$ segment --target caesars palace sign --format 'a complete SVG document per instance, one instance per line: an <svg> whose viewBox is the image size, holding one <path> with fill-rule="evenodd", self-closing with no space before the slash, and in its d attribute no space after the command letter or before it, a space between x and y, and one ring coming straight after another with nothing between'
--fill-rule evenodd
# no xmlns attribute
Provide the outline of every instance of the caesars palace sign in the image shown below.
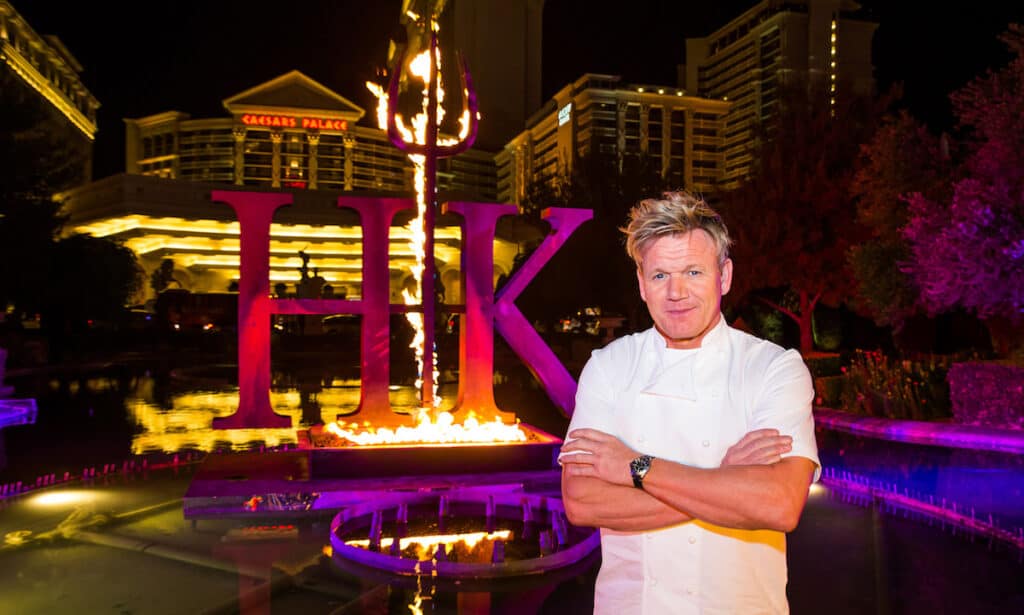
<svg viewBox="0 0 1024 615"><path fill-rule="evenodd" d="M254 114L243 114L241 118L242 123L248 126L256 126L272 128L295 128L325 130L344 131L348 129L348 120L310 117L300 117Z"/></svg>

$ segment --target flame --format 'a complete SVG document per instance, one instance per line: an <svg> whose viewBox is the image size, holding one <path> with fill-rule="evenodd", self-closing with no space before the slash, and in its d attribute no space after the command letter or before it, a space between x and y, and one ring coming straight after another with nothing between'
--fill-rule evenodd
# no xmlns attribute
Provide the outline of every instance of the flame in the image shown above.
<svg viewBox="0 0 1024 615"><path fill-rule="evenodd" d="M399 548L403 551L410 547L415 547L416 556L419 561L431 560L439 545L445 545L448 552L455 549L469 553L478 547L497 540L510 541L512 534L512 530L499 530L491 533L483 532L475 532L456 534L413 536L399 538ZM369 539L355 539L344 542L349 546L364 548L369 548ZM383 551L390 548L394 538L386 538L382 537L380 546ZM459 561L466 561L464 557Z"/></svg>
<svg viewBox="0 0 1024 615"><path fill-rule="evenodd" d="M337 422L326 424L325 429L340 438L361 446L415 443L458 444L471 443L522 442L527 440L526 435L518 424L506 424L497 419L482 424L471 410L462 424L455 424L453 415L448 412L439 412L436 421L431 419L430 412L426 409L419 409L417 426L413 427L400 426L394 429L386 427L374 427L367 424L349 423L346 427Z"/></svg>
<svg viewBox="0 0 1024 615"><path fill-rule="evenodd" d="M414 168L414 188L416 192L417 215L405 228L411 235L409 245L417 260L410 268L415 284L413 290L404 289L401 294L406 305L417 305L422 303L421 288L426 256L424 247L426 240L423 226L428 200L425 190L425 156L408 154ZM423 82L422 111L412 118L412 130L407 127L404 119L400 114L396 115L396 127L406 141L422 144L426 143L431 65L430 49L416 55L408 64L409 74ZM405 317L415 331L410 346L415 352L418 376L415 385L420 390L423 385L422 375L426 367L428 350L433 379L433 408L440 407L442 400L438 392L440 374L436 363L436 348L424 349L424 321L421 313L408 312ZM366 82L367 87L377 99L377 115L378 127L387 129L387 115L388 97L384 87L372 82ZM438 46L435 50L434 64L437 82L436 93L437 97L436 120L439 126L444 118L444 91L441 74L441 54ZM460 121L460 138L464 138L469 129L468 110ZM438 136L438 145L449 145L459 142L459 138L443 138ZM431 20L430 26L436 32L440 28L435 20Z"/></svg>

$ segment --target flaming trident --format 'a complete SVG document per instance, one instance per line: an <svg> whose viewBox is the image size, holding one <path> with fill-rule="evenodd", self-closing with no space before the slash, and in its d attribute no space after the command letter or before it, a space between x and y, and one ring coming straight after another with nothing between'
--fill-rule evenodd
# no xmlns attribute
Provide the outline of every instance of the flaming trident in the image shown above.
<svg viewBox="0 0 1024 615"><path fill-rule="evenodd" d="M390 140L398 148L411 156L422 157L423 173L423 190L420 204L423 238L423 258L421 278L422 335L421 388L421 407L431 409L435 407L435 367L434 344L435 295L434 232L437 202L436 170L438 158L454 156L469 149L475 141L478 127L478 105L470 74L461 53L457 54L465 101L464 118L468 113L468 122L464 124L459 139L445 144L438 144L438 126L443 114L439 104L444 92L439 96L439 58L436 21L429 19L430 42L427 56L429 68L424 78L426 83L425 128L422 142L405 138L405 134L416 134L403 125L400 130L398 115L398 100L400 77L405 55L405 49L398 56L390 79L387 97L387 129Z"/></svg>

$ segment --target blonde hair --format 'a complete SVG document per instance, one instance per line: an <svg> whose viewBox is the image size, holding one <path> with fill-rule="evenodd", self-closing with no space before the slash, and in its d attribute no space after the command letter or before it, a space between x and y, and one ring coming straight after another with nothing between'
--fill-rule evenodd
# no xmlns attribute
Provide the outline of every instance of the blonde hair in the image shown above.
<svg viewBox="0 0 1024 615"><path fill-rule="evenodd" d="M719 267L724 266L732 240L720 215L702 199L684 191L663 192L662 199L645 199L636 204L629 212L627 225L619 230L627 235L626 246L627 254L641 267L643 254L649 244L659 238L669 235L680 235L699 229L705 231L715 243L717 250Z"/></svg>

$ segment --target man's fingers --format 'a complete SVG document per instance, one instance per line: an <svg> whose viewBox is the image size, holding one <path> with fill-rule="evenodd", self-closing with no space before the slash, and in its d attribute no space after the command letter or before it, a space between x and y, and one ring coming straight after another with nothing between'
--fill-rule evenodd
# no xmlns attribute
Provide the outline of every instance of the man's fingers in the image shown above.
<svg viewBox="0 0 1024 615"><path fill-rule="evenodd" d="M780 455L790 451L792 448L791 439L787 436L780 436L767 439L763 439L752 446L742 455L741 459L748 462L755 463L764 463L777 461Z"/></svg>
<svg viewBox="0 0 1024 615"><path fill-rule="evenodd" d="M595 466L584 464L570 464L566 463L563 467L566 473L571 476L582 476L597 477L597 472Z"/></svg>
<svg viewBox="0 0 1024 615"><path fill-rule="evenodd" d="M744 447L763 439L773 437L779 435L779 430L772 428L765 428L763 429L754 430L745 434L737 444L739 446Z"/></svg>
<svg viewBox="0 0 1024 615"><path fill-rule="evenodd" d="M558 462L563 464L567 463L578 464L594 464L594 455L588 451L579 450L571 451L563 450L558 457Z"/></svg>
<svg viewBox="0 0 1024 615"><path fill-rule="evenodd" d="M782 435L770 435L764 432L779 433L775 430L757 430L762 433L751 432L749 441L744 444L742 440L730 448L722 462L722 465L755 465L775 463L781 459L781 455L792 450L792 437Z"/></svg>
<svg viewBox="0 0 1024 615"><path fill-rule="evenodd" d="M780 454L784 452L788 452L792 447L792 438L789 436L774 436L776 437L764 438L755 443L751 448L751 452L755 454L775 453Z"/></svg>
<svg viewBox="0 0 1024 615"><path fill-rule="evenodd" d="M779 435L777 430L771 429L769 430L759 430L748 434L736 444L734 448L737 453L745 454L775 447L783 443L787 443L791 442L791 436Z"/></svg>
<svg viewBox="0 0 1024 615"><path fill-rule="evenodd" d="M581 428L573 431L568 434L568 439L590 439L598 442L606 440L611 437L613 437L605 433L595 429L585 428Z"/></svg>

